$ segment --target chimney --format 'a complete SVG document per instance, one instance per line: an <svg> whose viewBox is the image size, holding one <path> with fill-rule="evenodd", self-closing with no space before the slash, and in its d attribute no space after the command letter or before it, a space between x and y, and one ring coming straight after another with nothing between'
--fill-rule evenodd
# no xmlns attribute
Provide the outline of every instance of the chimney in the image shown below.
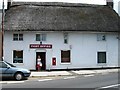
<svg viewBox="0 0 120 90"><path fill-rule="evenodd" d="M113 0L106 0L106 5L113 8Z"/></svg>
<svg viewBox="0 0 120 90"><path fill-rule="evenodd" d="M7 10L9 10L12 4L13 0L8 0L7 5Z"/></svg>

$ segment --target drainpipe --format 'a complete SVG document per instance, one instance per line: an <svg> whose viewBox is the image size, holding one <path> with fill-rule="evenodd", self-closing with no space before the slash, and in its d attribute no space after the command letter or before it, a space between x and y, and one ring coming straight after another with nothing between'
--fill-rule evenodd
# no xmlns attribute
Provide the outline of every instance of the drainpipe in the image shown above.
<svg viewBox="0 0 120 90"><path fill-rule="evenodd" d="M3 47L4 43L3 45L4 41L4 11L5 13L4 6L4 0L3 0L2 5L2 61L4 56L3 54L4 52L3 48L5 47Z"/></svg>

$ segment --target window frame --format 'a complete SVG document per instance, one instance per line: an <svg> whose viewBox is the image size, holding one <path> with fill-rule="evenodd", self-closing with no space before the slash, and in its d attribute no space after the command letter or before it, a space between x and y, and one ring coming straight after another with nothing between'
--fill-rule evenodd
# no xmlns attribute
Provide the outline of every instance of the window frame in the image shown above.
<svg viewBox="0 0 120 90"><path fill-rule="evenodd" d="M13 33L13 41L23 41L23 34L21 33ZM16 36L15 37L15 35L16 35Z"/></svg>
<svg viewBox="0 0 120 90"><path fill-rule="evenodd" d="M97 34L97 41L106 41L106 34Z"/></svg>
<svg viewBox="0 0 120 90"><path fill-rule="evenodd" d="M47 34L45 33L37 33L36 36L36 41L43 41L43 42L47 41ZM38 40L37 39L37 35L39 35Z"/></svg>
<svg viewBox="0 0 120 90"><path fill-rule="evenodd" d="M24 60L23 60L23 50L13 50L13 61L12 61L14 64L23 64L24 63ZM20 55L21 57L18 56L16 55L15 52L21 52L20 54L22 55ZM19 61L22 61L22 62L19 62ZM17 56L17 57L16 56ZM15 60L16 59L16 60ZM16 61L16 62L15 62Z"/></svg>
<svg viewBox="0 0 120 90"><path fill-rule="evenodd" d="M61 64L71 64L71 50L65 50L61 50L61 58ZM63 56L62 55L66 55L64 54L62 54L62 53L63 52L67 52L68 51L69 55L68 54L69 58L68 57L69 61L66 62L62 60L63 58Z"/></svg>
<svg viewBox="0 0 120 90"><path fill-rule="evenodd" d="M68 33L63 33L64 44L68 44L68 40L69 36Z"/></svg>
<svg viewBox="0 0 120 90"><path fill-rule="evenodd" d="M102 51L104 52L97 52L97 64L106 64L107 62L107 55L106 51ZM105 55L104 59L105 60L101 60L101 58L100 54L104 54ZM103 55L102 58L103 59Z"/></svg>

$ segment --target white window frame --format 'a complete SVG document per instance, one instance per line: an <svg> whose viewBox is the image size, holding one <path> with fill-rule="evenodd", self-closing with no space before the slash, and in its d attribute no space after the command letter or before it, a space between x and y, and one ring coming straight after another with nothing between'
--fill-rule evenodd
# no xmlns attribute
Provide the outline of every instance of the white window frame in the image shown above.
<svg viewBox="0 0 120 90"><path fill-rule="evenodd" d="M106 34L97 34L97 41L106 41Z"/></svg>
<svg viewBox="0 0 120 90"><path fill-rule="evenodd" d="M63 33L64 43L64 44L68 44L68 37L69 37L68 33Z"/></svg>
<svg viewBox="0 0 120 90"><path fill-rule="evenodd" d="M61 64L71 64L71 50L61 50ZM70 58L69 62L62 62L62 51L70 51L70 53L69 60Z"/></svg>
<svg viewBox="0 0 120 90"><path fill-rule="evenodd" d="M21 33L15 33L13 34L13 41L24 41L23 40L23 34ZM22 38L19 36L22 35ZM15 35L17 35L17 37L14 36ZM16 38L16 40L14 39Z"/></svg>
<svg viewBox="0 0 120 90"><path fill-rule="evenodd" d="M23 56L24 58L23 53L24 53L23 50L17 50L13 50L13 60L12 62L15 64L23 64L24 63ZM22 52L22 63L16 62L14 62L15 59L19 59L18 60L20 59L19 56L14 56L15 55L14 51L18 52L17 51L19 52L20 51Z"/></svg>
<svg viewBox="0 0 120 90"><path fill-rule="evenodd" d="M97 54L97 64L106 64L107 62L107 52L105 51L98 51ZM99 59L99 53L105 53L105 62L100 62Z"/></svg>
<svg viewBox="0 0 120 90"><path fill-rule="evenodd" d="M47 41L47 34L45 33L37 33L36 36L36 41L45 41L43 42ZM39 40L37 40L37 35L39 35Z"/></svg>

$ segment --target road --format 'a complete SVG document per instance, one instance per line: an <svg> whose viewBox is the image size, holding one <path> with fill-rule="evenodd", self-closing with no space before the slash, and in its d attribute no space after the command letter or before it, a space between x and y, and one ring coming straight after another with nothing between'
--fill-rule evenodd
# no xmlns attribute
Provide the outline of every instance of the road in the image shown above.
<svg viewBox="0 0 120 90"><path fill-rule="evenodd" d="M120 83L118 83L118 73L108 73L106 74L102 74L88 75L76 76L58 77L41 78L29 78L28 80L22 81L9 81L6 83L2 84L2 88L95 88L97 90L101 90L105 88L118 88L119 85L120 87Z"/></svg>

